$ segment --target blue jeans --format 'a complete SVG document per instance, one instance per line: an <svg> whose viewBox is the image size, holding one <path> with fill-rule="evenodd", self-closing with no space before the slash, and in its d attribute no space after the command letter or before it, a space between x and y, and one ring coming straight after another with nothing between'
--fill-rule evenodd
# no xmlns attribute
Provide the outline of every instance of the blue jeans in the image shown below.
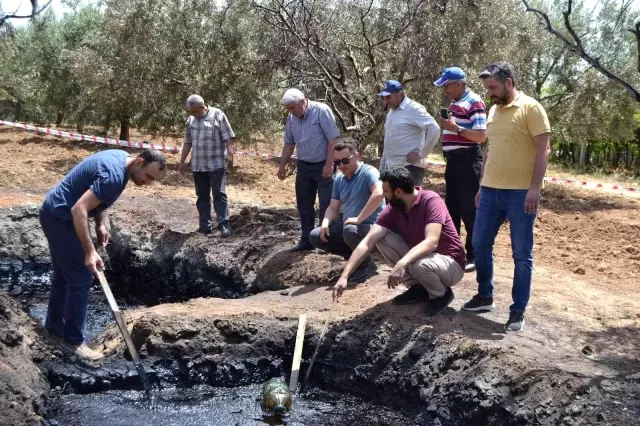
<svg viewBox="0 0 640 426"><path fill-rule="evenodd" d="M513 303L510 307L511 312L525 312L530 297L533 263L533 227L536 214L525 214L524 207L527 190L506 190L481 187L479 204L477 210L473 235L473 243L479 295L485 298L493 297L494 290L493 275L493 248L495 239L502 224L508 219L510 226L512 253L515 265L512 292Z"/></svg>
<svg viewBox="0 0 640 426"><path fill-rule="evenodd" d="M93 281L93 275L84 264L84 251L75 231L72 221L58 218L45 208L40 208L40 222L49 245L53 270L45 328L55 334L63 337L66 342L75 345L83 343L83 332L86 320L89 294Z"/></svg>

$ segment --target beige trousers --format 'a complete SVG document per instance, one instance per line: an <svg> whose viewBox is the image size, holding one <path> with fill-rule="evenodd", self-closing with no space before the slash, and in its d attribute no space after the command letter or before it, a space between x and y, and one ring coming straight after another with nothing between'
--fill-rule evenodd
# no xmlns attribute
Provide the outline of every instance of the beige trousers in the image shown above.
<svg viewBox="0 0 640 426"><path fill-rule="evenodd" d="M431 299L440 297L444 295L447 288L451 287L461 281L464 275L464 271L461 267L452 257L435 253L431 253L426 256L419 259L407 266L404 279L404 283L408 288L419 283L426 289ZM405 240L398 234L391 232L383 239L376 246L387 262L393 266L403 257L407 254L410 249Z"/></svg>

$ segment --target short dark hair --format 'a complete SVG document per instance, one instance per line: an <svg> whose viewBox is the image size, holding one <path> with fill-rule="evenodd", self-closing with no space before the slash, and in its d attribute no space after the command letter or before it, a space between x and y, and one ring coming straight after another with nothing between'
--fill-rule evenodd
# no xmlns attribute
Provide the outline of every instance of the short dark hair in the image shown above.
<svg viewBox="0 0 640 426"><path fill-rule="evenodd" d="M339 140L334 147L335 152L336 151L340 151L344 149L348 149L352 153L358 151L357 146L354 140L350 138L345 138Z"/></svg>
<svg viewBox="0 0 640 426"><path fill-rule="evenodd" d="M143 159L143 167L144 167L153 162L158 162L160 170L164 170L166 166L166 160L163 154L157 150L148 148L146 148L140 153L138 157Z"/></svg>
<svg viewBox="0 0 640 426"><path fill-rule="evenodd" d="M392 190L399 189L408 194L413 192L414 188L414 184L412 176L410 172L404 167L400 166L396 166L382 173L381 178L380 176L381 181L388 183L392 189Z"/></svg>
<svg viewBox="0 0 640 426"><path fill-rule="evenodd" d="M515 71L513 65L507 62L502 61L487 65L484 70L478 75L482 79L492 77L499 81L503 83L509 78L512 80L514 87L516 84Z"/></svg>

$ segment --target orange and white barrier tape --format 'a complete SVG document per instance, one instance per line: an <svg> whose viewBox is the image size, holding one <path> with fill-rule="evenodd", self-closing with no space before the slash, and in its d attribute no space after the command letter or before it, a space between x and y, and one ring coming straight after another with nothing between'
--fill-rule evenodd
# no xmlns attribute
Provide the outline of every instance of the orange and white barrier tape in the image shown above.
<svg viewBox="0 0 640 426"><path fill-rule="evenodd" d="M71 139L117 146L142 149L148 148L176 153L181 151L181 146L131 141L126 141L89 135L85 135L61 130L36 126L28 124L0 120L0 125L19 128L28 131L42 133ZM626 186L614 184L607 184L554 177L545 177L543 181L558 184L578 186L591 189L599 189L640 193L640 188L632 186ZM266 152L243 150L236 150L233 155L269 159L280 158L282 154L275 152ZM446 164L442 163L427 162L429 167L438 169L446 167ZM291 158L297 158L294 154Z"/></svg>
<svg viewBox="0 0 640 426"><path fill-rule="evenodd" d="M544 180L546 182L568 185L578 186L591 189L601 189L618 191L635 192L640 192L640 188L632 186L626 186L614 184L606 184L597 182L585 181L570 179L566 179L555 177L545 177Z"/></svg>
<svg viewBox="0 0 640 426"><path fill-rule="evenodd" d="M171 146L164 144L157 144L144 142L126 141L116 139L99 137L90 135L85 135L77 133L25 124L0 120L1 125L20 128L29 131L41 133L84 141L111 145L125 147L143 149L149 148L157 150L173 152L179 152L182 148L178 146Z"/></svg>

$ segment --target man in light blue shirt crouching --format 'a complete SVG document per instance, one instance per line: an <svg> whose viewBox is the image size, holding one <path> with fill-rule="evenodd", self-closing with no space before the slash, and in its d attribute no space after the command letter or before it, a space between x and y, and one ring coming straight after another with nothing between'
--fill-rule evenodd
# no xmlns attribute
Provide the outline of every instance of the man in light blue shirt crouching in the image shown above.
<svg viewBox="0 0 640 426"><path fill-rule="evenodd" d="M314 247L330 253L342 256L347 260L353 251L367 234L385 205L379 171L375 167L362 163L355 143L348 140L342 140L335 144L333 162L341 172L335 179L330 203L325 213L320 227L313 230L310 235L310 241ZM366 280L372 267L372 261L370 255L351 276L351 281L360 282ZM342 216L339 215L342 207Z"/></svg>

